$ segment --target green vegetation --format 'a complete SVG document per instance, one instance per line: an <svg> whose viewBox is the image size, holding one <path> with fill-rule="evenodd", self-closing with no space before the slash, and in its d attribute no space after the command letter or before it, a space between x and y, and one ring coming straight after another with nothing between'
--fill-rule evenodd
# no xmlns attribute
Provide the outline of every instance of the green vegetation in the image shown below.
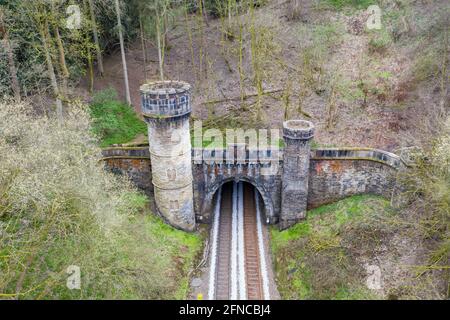
<svg viewBox="0 0 450 320"><path fill-rule="evenodd" d="M105 171L99 161L100 149L91 134L90 118L83 106L71 106L62 123L56 120L29 114L29 106L15 103L0 103L0 296L5 299L180 299L187 298L189 275L201 250L202 240L198 234L188 234L170 227L150 212L147 197L139 193L126 178ZM69 276L66 272L70 266L78 266L81 273L80 289L69 290L66 285Z"/></svg>
<svg viewBox="0 0 450 320"><path fill-rule="evenodd" d="M280 293L284 299L375 299L379 297L364 286L365 272L357 263L352 249L357 248L369 254L374 246L378 244L383 234L394 231L388 222L395 218L396 213L390 206L387 200L376 196L366 195L351 197L330 205L323 206L308 212L308 219L287 230L281 232L272 227L271 234L272 251L274 255L277 281Z"/></svg>
<svg viewBox="0 0 450 320"><path fill-rule="evenodd" d="M427 52L423 53L416 59L415 64L413 71L413 76L416 81L424 81L431 78L435 77L435 75L439 73L440 69L439 60L436 52L432 51Z"/></svg>
<svg viewBox="0 0 450 320"><path fill-rule="evenodd" d="M370 35L369 46L369 52L374 53L384 53L389 47L392 43L393 41L390 32L383 28L384 29L372 31Z"/></svg>
<svg viewBox="0 0 450 320"><path fill-rule="evenodd" d="M326 3L332 6L337 9L341 9L347 7L351 7L359 9L366 9L371 5L376 4L378 3L374 0L325 0L325 4Z"/></svg>
<svg viewBox="0 0 450 320"><path fill-rule="evenodd" d="M144 121L139 119L133 108L118 100L116 92L112 89L107 89L96 93L90 106L90 113L93 120L92 126L94 134L96 134L100 140L100 146L105 147L113 144L117 144L129 142L139 134L147 134L147 127Z"/></svg>
<svg viewBox="0 0 450 320"><path fill-rule="evenodd" d="M447 117L441 128L442 132L439 136L432 140L429 149L419 150L412 155L413 160L410 170L405 172L400 176L401 182L406 188L405 194L411 204L410 207L420 214L419 224L421 232L421 236L425 239L434 239L434 249L431 250L425 265L420 268L419 274L422 274L428 270L437 269L446 269L447 291L445 296L450 297L450 273L449 269L450 253L450 147L450 117Z"/></svg>

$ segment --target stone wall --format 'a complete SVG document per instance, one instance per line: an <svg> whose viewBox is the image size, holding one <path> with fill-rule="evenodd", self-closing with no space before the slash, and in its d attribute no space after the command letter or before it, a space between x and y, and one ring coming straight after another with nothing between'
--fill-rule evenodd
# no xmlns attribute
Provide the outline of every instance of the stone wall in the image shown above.
<svg viewBox="0 0 450 320"><path fill-rule="evenodd" d="M127 175L130 179L139 189L144 191L148 196L153 197L154 188L152 182L152 172L148 146L146 147L122 147L110 148L102 150L103 159L106 169L114 173L122 175Z"/></svg>
<svg viewBox="0 0 450 320"><path fill-rule="evenodd" d="M339 200L349 196L360 194L375 194L390 198L395 185L395 180L398 170L404 167L402 160L396 155L381 150L354 148L331 148L329 149L316 149L311 151L311 160L309 168L308 195L307 200L308 208L312 208ZM259 191L264 201L265 208L264 212L270 223L278 223L281 212L281 200L283 161L280 160L274 175L260 175L261 164L257 163L226 164L213 161L209 163L193 163L193 185L195 212L199 222L209 222L211 209L216 191L224 183L234 180L242 180L253 184ZM113 172L129 176L132 182L149 196L154 197L154 189L152 183L152 174L148 146L137 146L133 147L120 147L104 149L103 154L106 167ZM282 160L284 152L281 151L279 156Z"/></svg>
<svg viewBox="0 0 450 320"><path fill-rule="evenodd" d="M313 208L324 204L331 203L349 196L360 194L375 194L390 198L395 187L396 174L404 165L400 158L395 155L381 150L371 149L326 149L314 150L312 153L310 169L308 199L308 208Z"/></svg>
<svg viewBox="0 0 450 320"><path fill-rule="evenodd" d="M230 165L223 163L204 163L202 164L194 164L193 168L194 180L194 203L198 221L208 223L211 221L211 214L214 203L214 198L218 189L225 183L232 181L244 181L253 185L259 192L262 198L264 205L263 212L269 223L277 223L280 215L281 201L281 190L282 182L280 173L269 175L261 174L262 163L245 163ZM275 169L279 170L282 168L278 167Z"/></svg>

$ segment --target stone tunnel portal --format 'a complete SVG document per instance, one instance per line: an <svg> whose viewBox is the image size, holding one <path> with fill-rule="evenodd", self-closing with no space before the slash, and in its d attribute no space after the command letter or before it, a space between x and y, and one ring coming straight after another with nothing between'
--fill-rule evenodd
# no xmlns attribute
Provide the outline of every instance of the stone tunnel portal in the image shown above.
<svg viewBox="0 0 450 320"><path fill-rule="evenodd" d="M212 221L214 217L212 216L215 214L214 209L216 206L218 199L219 201L223 197L219 197L219 192L223 196L223 192L233 192L233 187L235 183L237 184L242 183L245 189L249 189L253 193L255 190L258 197L258 200L263 223L268 224L270 219L273 215L273 206L271 202L270 196L266 193L266 197L262 196L265 192L261 187L259 187L253 182L249 179L245 178L237 179L229 179L225 180L212 191L212 195L210 203L205 203L205 207L211 208L210 212L211 216L208 218Z"/></svg>

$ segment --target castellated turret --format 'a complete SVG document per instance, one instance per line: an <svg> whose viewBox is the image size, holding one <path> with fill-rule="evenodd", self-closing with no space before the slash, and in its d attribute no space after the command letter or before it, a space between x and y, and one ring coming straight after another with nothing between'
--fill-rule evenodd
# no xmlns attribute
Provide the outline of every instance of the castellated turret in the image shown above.
<svg viewBox="0 0 450 320"><path fill-rule="evenodd" d="M148 126L149 147L152 167L152 182L154 186L155 202L159 214L173 226L186 231L191 231L195 229L195 218L193 202L193 184L189 119L191 112L191 89L188 83L176 81L160 81L145 84L140 88L142 103L142 113Z"/></svg>
<svg viewBox="0 0 450 320"><path fill-rule="evenodd" d="M290 120L283 123L283 134L285 146L284 150L281 201L281 207L280 228L285 229L306 217L308 190L309 167L310 161L311 141L314 135L314 127L311 122L302 120Z"/></svg>

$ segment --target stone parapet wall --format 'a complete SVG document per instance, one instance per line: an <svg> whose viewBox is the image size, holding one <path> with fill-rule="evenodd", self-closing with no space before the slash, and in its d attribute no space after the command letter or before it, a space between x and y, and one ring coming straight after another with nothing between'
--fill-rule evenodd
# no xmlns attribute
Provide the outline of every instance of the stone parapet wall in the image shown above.
<svg viewBox="0 0 450 320"><path fill-rule="evenodd" d="M316 149L312 151L311 158L309 178L308 203L308 208L312 208L331 203L349 196L361 194L375 194L390 198L396 187L396 178L398 171L406 167L406 166L399 156L382 150L367 148L328 148L326 149Z"/></svg>
<svg viewBox="0 0 450 320"><path fill-rule="evenodd" d="M371 148L326 148L324 149L316 149L312 150L311 158L314 160L324 159L322 160L335 160L339 159L346 160L365 160L379 162L385 164L394 168L398 169L406 165L405 164L400 157L392 153L382 150Z"/></svg>
<svg viewBox="0 0 450 320"><path fill-rule="evenodd" d="M399 169L405 168L405 164L397 155L380 150L367 148L327 148L311 150L308 185L307 206L311 208L336 201L349 196L360 194L376 194L389 198L396 186L396 175ZM200 222L206 222L210 221L208 210L211 206L214 194L223 182L238 179L249 182L256 186L264 198L266 218L272 223L278 222L281 212L281 192L284 150L280 150L276 157L280 159L272 175L263 175L260 170L266 166L259 161L253 162L251 157L242 163L236 162L228 164L222 161L214 161L210 150L202 153L210 157L201 164L193 162L193 186L195 210ZM150 196L154 198L154 188L152 182L152 167L150 161L150 155L148 146L125 146L104 149L102 153L106 167L113 172L129 176L130 180L140 189ZM266 157L274 159L273 155L265 153Z"/></svg>
<svg viewBox="0 0 450 320"><path fill-rule="evenodd" d="M150 160L150 154L148 145L144 146L126 147L114 147L106 148L102 150L102 155L104 160L107 160L108 158L125 159L141 158Z"/></svg>
<svg viewBox="0 0 450 320"><path fill-rule="evenodd" d="M112 157L110 156L103 158L105 164L105 168L110 171L116 174L122 175L126 175L138 189L142 190L144 193L150 197L153 197L154 193L154 189L151 177L152 177L151 168L150 157L137 157L131 156L127 157L125 154L121 156Z"/></svg>

